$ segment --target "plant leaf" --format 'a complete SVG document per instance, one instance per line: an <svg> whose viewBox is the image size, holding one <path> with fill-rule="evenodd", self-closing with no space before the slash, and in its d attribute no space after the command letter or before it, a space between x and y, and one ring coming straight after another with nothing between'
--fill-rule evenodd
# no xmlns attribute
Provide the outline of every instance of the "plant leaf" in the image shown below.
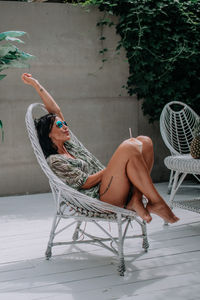
<svg viewBox="0 0 200 300"><path fill-rule="evenodd" d="M30 66L29 65L23 62L19 61L15 60L17 61L10 61L8 65L9 67L16 68L22 68Z"/></svg>
<svg viewBox="0 0 200 300"><path fill-rule="evenodd" d="M8 75L4 74L0 74L0 80L1 80Z"/></svg>
<svg viewBox="0 0 200 300"><path fill-rule="evenodd" d="M4 32L0 33L0 41L3 40L4 40L8 37L17 37L22 36L27 33L23 31L6 31L8 32Z"/></svg>
<svg viewBox="0 0 200 300"><path fill-rule="evenodd" d="M0 73L3 69L4 70L8 68L8 65L6 64L0 64Z"/></svg>
<svg viewBox="0 0 200 300"><path fill-rule="evenodd" d="M25 42L20 39L12 37L7 36L5 39L5 40L15 42L22 43L25 44L23 43Z"/></svg>
<svg viewBox="0 0 200 300"><path fill-rule="evenodd" d="M0 57L4 57L5 56L11 51L11 52L15 52L17 48L16 47L16 46L8 44L4 45L1 45L0 48Z"/></svg>
<svg viewBox="0 0 200 300"><path fill-rule="evenodd" d="M3 124L1 120L0 121L0 128L2 132L1 131L2 135L2 141L4 141L4 135Z"/></svg>
<svg viewBox="0 0 200 300"><path fill-rule="evenodd" d="M19 51L21 52L17 52L19 53L17 54L21 56L19 57L21 60L25 60L35 58L35 56L28 53L26 53L22 51Z"/></svg>

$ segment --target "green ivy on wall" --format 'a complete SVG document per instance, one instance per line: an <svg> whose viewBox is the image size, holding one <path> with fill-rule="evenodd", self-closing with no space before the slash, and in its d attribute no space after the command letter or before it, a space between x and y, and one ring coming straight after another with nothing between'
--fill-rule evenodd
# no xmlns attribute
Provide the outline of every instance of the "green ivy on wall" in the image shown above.
<svg viewBox="0 0 200 300"><path fill-rule="evenodd" d="M181 101L187 103L198 113L200 112L200 57L199 53L200 45L200 1L194 0L164 0L160 1L150 0L89 0L84 3L98 6L99 10L106 13L104 17L98 22L97 26L114 25L108 15L113 15L118 16L118 21L115 25L117 34L121 35L121 39L116 49L118 51L121 47L125 48L127 58L129 65L129 76L125 87L130 95L137 94L138 99L143 99L143 113L149 117L149 121L152 122L159 119L163 107L167 102L174 101ZM103 56L109 49L103 48L99 51ZM107 39L103 35L100 39Z"/></svg>
<svg viewBox="0 0 200 300"><path fill-rule="evenodd" d="M2 138L1 136L3 142L4 138L4 135L3 124L1 120L0 119L0 124L1 134Z"/></svg>
<svg viewBox="0 0 200 300"><path fill-rule="evenodd" d="M121 38L116 48L117 52L123 47L126 52L127 60L129 64L129 76L125 87L130 95L137 94L138 99L143 99L143 104L142 106L144 114L148 116L150 122L158 120L161 112L165 104L171 101L181 101L186 103L192 107L197 113L200 113L200 57L199 53L200 45L200 0L50 0L46 2L61 2L85 5L94 5L104 12L104 16L97 24L97 26L116 26L116 32ZM106 62L106 52L110 50L103 46L100 50L102 57L102 63ZM110 18L111 15L117 16L118 20L115 25ZM103 43L106 38L103 34L100 38Z"/></svg>

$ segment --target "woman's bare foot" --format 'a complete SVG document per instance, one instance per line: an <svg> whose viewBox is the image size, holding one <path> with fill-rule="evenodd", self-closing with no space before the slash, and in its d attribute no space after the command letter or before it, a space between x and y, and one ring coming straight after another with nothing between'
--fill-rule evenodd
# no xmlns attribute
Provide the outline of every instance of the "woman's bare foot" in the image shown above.
<svg viewBox="0 0 200 300"><path fill-rule="evenodd" d="M133 200L133 197L127 205L126 208L130 210L136 211L136 212L142 219L148 223L152 220L152 218L150 214L147 209L143 206L142 200L137 199L139 198L134 198Z"/></svg>
<svg viewBox="0 0 200 300"><path fill-rule="evenodd" d="M167 204L166 204L163 199L163 202L159 202L155 204L148 203L147 206L148 211L155 214L159 216L169 223L174 223L178 221L179 219L179 218L175 216L175 215Z"/></svg>

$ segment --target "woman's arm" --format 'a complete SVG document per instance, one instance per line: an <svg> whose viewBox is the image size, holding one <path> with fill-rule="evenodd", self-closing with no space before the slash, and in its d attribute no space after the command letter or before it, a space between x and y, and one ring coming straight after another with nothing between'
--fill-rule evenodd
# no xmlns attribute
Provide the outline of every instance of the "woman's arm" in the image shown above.
<svg viewBox="0 0 200 300"><path fill-rule="evenodd" d="M64 118L60 108L52 97L40 83L34 78L33 78L31 74L25 73L21 76L23 82L34 87L41 98L46 108L49 113L53 113L55 114L63 120L64 120Z"/></svg>
<svg viewBox="0 0 200 300"><path fill-rule="evenodd" d="M100 182L101 182L103 174L105 170L106 169L102 170L94 174L89 176L86 181L84 185L81 186L82 189L88 189L96 185Z"/></svg>

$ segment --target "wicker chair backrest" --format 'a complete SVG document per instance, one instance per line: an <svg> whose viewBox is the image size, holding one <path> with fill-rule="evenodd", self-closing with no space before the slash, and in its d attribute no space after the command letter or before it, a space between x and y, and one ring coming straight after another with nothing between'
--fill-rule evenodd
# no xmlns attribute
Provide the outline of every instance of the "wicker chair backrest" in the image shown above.
<svg viewBox="0 0 200 300"><path fill-rule="evenodd" d="M59 206L61 201L66 200L69 206L78 208L85 211L85 213L97 213L104 214L104 213L113 215L113 213L121 213L124 215L132 217L136 217L136 214L132 211L121 208L98 200L87 196L72 188L59 179L53 172L50 168L46 160L38 140L37 132L35 127L33 113L34 115L33 109L38 110L38 108L44 112L44 113L48 113L44 107L44 105L39 103L33 103L28 107L25 119L27 129L30 140L35 154L39 164L49 180L50 185L55 199L57 199L56 202L57 209L59 210ZM70 130L70 134L72 141L80 146L87 152L90 157L94 157L96 159L94 155L89 152L76 137ZM102 164L99 162L100 166Z"/></svg>
<svg viewBox="0 0 200 300"><path fill-rule="evenodd" d="M45 108L43 104L37 103L33 103L28 107L25 120L30 140L32 144L34 152L39 163L42 169L47 176L49 180L54 181L61 183L62 181L53 173L49 167L42 150L38 139L37 133L34 122L34 110L38 109L39 108L42 112L47 114L48 112ZM94 155L90 153L87 149L77 138L70 129L70 137L73 142L74 143L78 145L87 152L87 153L90 157L94 157ZM101 164L100 161L99 164Z"/></svg>
<svg viewBox="0 0 200 300"><path fill-rule="evenodd" d="M189 106L184 103L176 101L173 101L165 105L161 114L160 119L160 130L163 140L170 151L172 155L186 154L190 154L190 145L192 140L194 136L194 129L199 118L198 114L195 113Z"/></svg>

